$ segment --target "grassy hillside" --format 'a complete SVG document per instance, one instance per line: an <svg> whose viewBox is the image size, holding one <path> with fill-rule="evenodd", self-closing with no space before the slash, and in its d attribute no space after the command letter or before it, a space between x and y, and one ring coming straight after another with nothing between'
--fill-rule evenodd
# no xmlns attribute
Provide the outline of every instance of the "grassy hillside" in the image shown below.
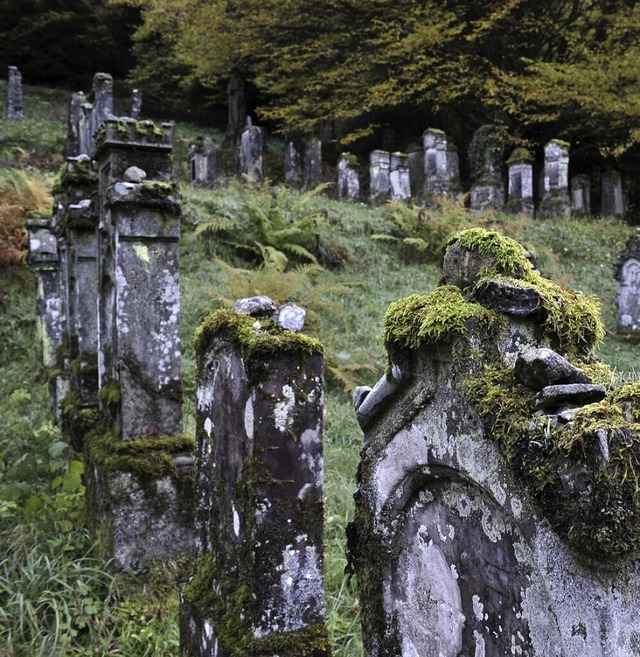
<svg viewBox="0 0 640 657"><path fill-rule="evenodd" d="M185 185L187 144L198 134L212 132L201 127L178 125L174 171L182 183L184 205L181 268L186 430L193 431L195 372L192 338L197 325L212 310L244 296L267 294L279 302L293 300L308 310L308 330L322 340L326 349L325 472L326 588L329 619L337 655L361 656L357 598L344 578L344 527L350 518L361 435L352 412L349 393L355 384L374 384L387 363L380 338L383 314L391 301L413 293L429 293L437 284L442 246L453 231L476 224L497 227L520 241L535 255L544 273L558 282L600 297L608 331L599 354L624 377L635 375L635 346L615 335L615 285L612 268L633 229L621 222L608 220L534 220L498 215L472 215L455 203L420 216L408 206L369 207L363 204L339 203L322 194L301 194L240 184L204 192ZM34 282L28 269L16 255L24 246L7 227L25 208L46 207L53 178L60 163L66 124L67 95L56 91L25 87L26 120L21 122L0 121L0 243L13 238L13 257L0 260L0 484L0 558L0 632L0 655L175 655L177 651L177 583L183 575L175 563L152 575L144 589L125 576L115 576L97 556L83 525L81 463L70 464L48 404L46 377L36 362Z"/></svg>

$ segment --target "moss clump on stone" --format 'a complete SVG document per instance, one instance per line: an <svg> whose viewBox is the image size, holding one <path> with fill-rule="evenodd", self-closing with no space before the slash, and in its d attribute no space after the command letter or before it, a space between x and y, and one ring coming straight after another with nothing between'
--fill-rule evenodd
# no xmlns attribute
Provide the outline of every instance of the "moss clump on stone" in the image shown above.
<svg viewBox="0 0 640 657"><path fill-rule="evenodd" d="M82 404L82 401L78 393L74 391L69 391L62 400L60 404L62 417L65 425L70 428L73 433L81 436L93 430L100 425L101 419L99 412L94 408Z"/></svg>
<svg viewBox="0 0 640 657"><path fill-rule="evenodd" d="M466 394L478 409L490 434L497 442L514 470L525 482L543 514L575 552L604 564L613 565L623 559L637 558L640 554L640 384L624 384L609 394L605 400L575 410L572 420L562 424L554 416L534 415L531 405L535 392L514 381L513 369L486 367L481 376L468 380L464 387Z"/></svg>
<svg viewBox="0 0 640 657"><path fill-rule="evenodd" d="M223 309L210 314L198 328L195 334L195 347L199 362L205 356L207 348L214 337L222 337L240 349L248 367L253 363L283 353L299 353L311 355L324 353L322 345L318 340L283 328L268 319L254 317L229 310Z"/></svg>
<svg viewBox="0 0 640 657"><path fill-rule="evenodd" d="M80 187L85 186L90 187L97 186L98 182L98 177L97 173L93 168L93 162L89 159L84 160L76 160L71 163L65 162L60 169L53 183L53 193L62 193L71 187Z"/></svg>
<svg viewBox="0 0 640 657"><path fill-rule="evenodd" d="M424 344L432 344L440 342L450 342L467 338L470 321L475 320L480 327L486 329L493 325L500 325L501 319L497 313L465 298L460 289L455 286L441 286L429 295L419 295L415 294L392 303L384 316L384 340L391 362L394 362L399 352L408 349L416 349Z"/></svg>
<svg viewBox="0 0 640 657"><path fill-rule="evenodd" d="M108 431L97 430L87 437L86 448L89 462L100 466L105 470L111 472L128 472L149 478L156 479L176 475L177 471L172 455L187 453L192 454L195 449L195 441L193 437L188 435L160 436L124 441L114 430Z"/></svg>

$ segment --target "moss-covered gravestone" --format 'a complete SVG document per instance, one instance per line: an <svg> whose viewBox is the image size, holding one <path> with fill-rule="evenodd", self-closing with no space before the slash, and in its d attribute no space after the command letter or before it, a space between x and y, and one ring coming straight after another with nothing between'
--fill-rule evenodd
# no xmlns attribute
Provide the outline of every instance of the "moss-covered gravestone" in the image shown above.
<svg viewBox="0 0 640 657"><path fill-rule="evenodd" d="M322 434L323 359L321 344L284 326L300 329L301 310L289 303L278 310L269 298L259 297L236 304L239 312L220 310L209 317L197 332L196 343L198 364L197 415L198 491L197 530L198 557L196 574L184 590L181 611L181 647L184 655L203 657L324 657L330 653L325 621L322 536L323 517L322 484L323 477Z"/></svg>
<svg viewBox="0 0 640 657"><path fill-rule="evenodd" d="M372 389L359 387L354 394L356 414L365 434L358 476L355 520L348 530L351 567L357 578L365 647L370 657L439 657L517 655L532 657L586 657L640 654L640 618L640 384L613 385L611 371L592 355L603 334L597 301L553 284L534 270L520 245L489 230L471 229L458 234L449 245L443 263L443 284L430 294L410 296L391 305L385 317L385 338L389 359L388 374Z"/></svg>
<svg viewBox="0 0 640 657"><path fill-rule="evenodd" d="M541 200L538 212L539 216L551 218L556 217L566 217L570 215L571 207L569 193L569 143L555 139L544 145L544 173L541 182Z"/></svg>
<svg viewBox="0 0 640 657"><path fill-rule="evenodd" d="M442 130L431 128L424 132L423 136L424 160L424 186L423 193L425 202L432 205L438 197L455 198L460 192L459 163L458 154L454 144L448 140L447 136Z"/></svg>
<svg viewBox="0 0 640 657"><path fill-rule="evenodd" d="M101 410L108 419L106 430L96 429L85 441L90 502L94 524L119 566L140 570L152 561L173 559L193 549L192 474L194 438L182 435L182 402L180 321L179 253L178 249L180 204L176 186L171 181L171 126L131 120L106 120L98 135L95 155L100 183L99 270L99 393Z"/></svg>

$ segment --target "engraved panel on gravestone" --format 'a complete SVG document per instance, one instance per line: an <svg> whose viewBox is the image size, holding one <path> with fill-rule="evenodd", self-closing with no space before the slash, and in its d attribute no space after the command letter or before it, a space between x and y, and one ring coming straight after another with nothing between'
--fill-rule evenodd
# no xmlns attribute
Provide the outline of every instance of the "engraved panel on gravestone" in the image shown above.
<svg viewBox="0 0 640 657"><path fill-rule="evenodd" d="M530 551L519 531L508 521L496 503L479 488L466 482L443 479L434 482L411 498L404 512L404 526L400 540L403 547L391 575L391 583L385 597L390 595L400 631L403 657L454 657L480 655L495 657L515 654L525 657L535 655L530 639L528 623L523 617L523 602L521 594L530 584L530 576L518 558Z"/></svg>
<svg viewBox="0 0 640 657"><path fill-rule="evenodd" d="M551 162L548 166L549 189L554 189L559 186L560 176L559 162Z"/></svg>
<svg viewBox="0 0 640 657"><path fill-rule="evenodd" d="M437 175L437 159L435 151L431 150L427 150L426 155L425 171L427 177L432 177Z"/></svg>
<svg viewBox="0 0 640 657"><path fill-rule="evenodd" d="M619 325L623 328L636 331L640 328L640 262L635 259L629 259L622 267L620 273L618 289L618 317Z"/></svg>
<svg viewBox="0 0 640 657"><path fill-rule="evenodd" d="M510 195L514 198L518 199L522 197L522 176L521 172L514 172L511 177L511 184Z"/></svg>

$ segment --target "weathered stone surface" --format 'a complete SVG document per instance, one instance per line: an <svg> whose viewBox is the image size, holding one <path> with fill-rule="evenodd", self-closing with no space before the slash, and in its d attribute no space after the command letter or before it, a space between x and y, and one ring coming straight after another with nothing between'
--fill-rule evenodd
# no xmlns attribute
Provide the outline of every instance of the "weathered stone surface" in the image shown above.
<svg viewBox="0 0 640 657"><path fill-rule="evenodd" d="M533 157L525 148L516 148L507 161L508 173L508 197L507 208L509 212L533 215L534 210L533 191Z"/></svg>
<svg viewBox="0 0 640 657"><path fill-rule="evenodd" d="M571 213L577 216L591 216L591 182L589 176L579 174L572 177L570 183L571 205Z"/></svg>
<svg viewBox="0 0 640 657"><path fill-rule="evenodd" d="M570 213L569 182L568 178L569 162L569 144L559 140L552 140L544 146L545 160L544 175L542 181L542 198L538 212L541 217L568 217Z"/></svg>
<svg viewBox="0 0 640 657"><path fill-rule="evenodd" d="M140 183L144 181L147 176L146 172L142 169L135 166L133 166L126 169L124 173L124 181L127 182Z"/></svg>
<svg viewBox="0 0 640 657"><path fill-rule="evenodd" d="M618 330L632 332L640 332L640 238L635 236L627 242L626 247L620 255L614 271L617 282L617 320Z"/></svg>
<svg viewBox="0 0 640 657"><path fill-rule="evenodd" d="M608 170L602 173L601 206L600 214L604 217L623 217L625 212L623 195L622 190L622 181L620 172L613 170Z"/></svg>
<svg viewBox="0 0 640 657"><path fill-rule="evenodd" d="M203 187L207 188L212 186L216 177L216 162L217 158L215 145L209 137L199 138L197 143L190 145L188 152L190 171L190 182L195 187Z"/></svg>
<svg viewBox="0 0 640 657"><path fill-rule="evenodd" d="M579 368L573 365L565 358L553 350L546 348L542 348L521 353L515 363L514 368L514 374L516 379L525 385L536 390L541 390L546 387L558 384L592 384L591 379Z"/></svg>
<svg viewBox="0 0 640 657"><path fill-rule="evenodd" d="M469 165L473 182L470 194L470 203L472 208L482 210L489 208L494 209L501 209L504 204L505 196L503 176L502 171L503 165L504 137L502 131L496 125L484 125L475 132L468 149Z"/></svg>
<svg viewBox="0 0 640 657"><path fill-rule="evenodd" d="M322 172L322 141L318 138L310 138L306 144L304 171L304 187L311 190L321 184L323 179Z"/></svg>
<svg viewBox="0 0 640 657"><path fill-rule="evenodd" d="M130 113L131 117L135 119L139 119L141 115L142 107L142 93L137 89L132 90L131 104L131 108Z"/></svg>
<svg viewBox="0 0 640 657"><path fill-rule="evenodd" d="M330 653L324 618L322 530L322 356L304 336L290 333L283 343L282 331L260 332L260 353L254 352L250 340L242 346L237 330L242 317L224 310L208 319L200 330L197 349L199 362L197 396L198 430L198 498L197 527L199 568L193 581L184 589L181 608L181 648L184 655L227 657L240 646L244 655L273 654L289 657L312 653L321 657ZM241 335L251 326L251 318L245 318ZM313 651L307 645L314 638Z"/></svg>
<svg viewBox="0 0 640 657"><path fill-rule="evenodd" d="M370 153L369 175L370 173L370 201L374 203L386 200L389 196L390 190L390 155L387 151L375 150Z"/></svg>
<svg viewBox="0 0 640 657"><path fill-rule="evenodd" d="M606 395L606 388L602 385L572 383L568 384L549 385L543 388L535 397L534 404L536 409L544 409L558 407L563 405L572 406L582 406L603 400Z"/></svg>
<svg viewBox="0 0 640 657"><path fill-rule="evenodd" d="M410 172L407 154L396 152L391 154L390 159L390 171L389 175L390 191L390 196L392 200L403 200L411 198L411 193Z"/></svg>
<svg viewBox="0 0 640 657"><path fill-rule="evenodd" d="M298 150L294 142L292 141L288 141L285 151L284 162L284 175L286 184L296 189L300 187L302 182L302 176Z"/></svg>
<svg viewBox="0 0 640 657"><path fill-rule="evenodd" d="M227 144L232 145L236 145L247 122L245 90L245 84L243 79L236 75L232 75L229 80L227 87L228 109Z"/></svg>
<svg viewBox="0 0 640 657"><path fill-rule="evenodd" d="M354 156L348 153L343 153L339 159L338 166L337 195L338 199L347 200L358 200L360 197L360 185L358 173L355 167L357 163Z"/></svg>
<svg viewBox="0 0 640 657"><path fill-rule="evenodd" d="M447 248L443 261L442 269L443 279L447 284L457 286L463 289L475 285L481 274L491 263L491 259L478 251L473 251L465 248L454 242Z"/></svg>
<svg viewBox="0 0 640 657"><path fill-rule="evenodd" d="M247 126L241 135L239 157L239 172L247 176L251 179L257 182L261 182L264 178L263 163L263 135L262 130L258 127L253 125L249 117L247 120Z"/></svg>
<svg viewBox="0 0 640 657"><path fill-rule="evenodd" d="M536 290L530 287L508 283L504 281L489 278L483 280L480 286L474 292L474 297L494 310L516 316L528 316L540 309L540 296ZM473 273L468 270L468 274Z"/></svg>
<svg viewBox="0 0 640 657"><path fill-rule="evenodd" d="M13 66L8 66L8 72L6 106L6 118L10 120L19 120L24 118L22 82L22 77L17 67Z"/></svg>
<svg viewBox="0 0 640 657"><path fill-rule="evenodd" d="M234 305L234 310L235 312L258 317L270 317L276 312L277 307L273 300L266 296L263 295L259 296L241 299L237 300Z"/></svg>
<svg viewBox="0 0 640 657"><path fill-rule="evenodd" d="M424 161L424 188L423 193L426 203L433 203L437 197L444 196L453 198L460 192L459 169L458 155L454 145L448 141L446 134L441 130L430 128L423 135Z"/></svg>

